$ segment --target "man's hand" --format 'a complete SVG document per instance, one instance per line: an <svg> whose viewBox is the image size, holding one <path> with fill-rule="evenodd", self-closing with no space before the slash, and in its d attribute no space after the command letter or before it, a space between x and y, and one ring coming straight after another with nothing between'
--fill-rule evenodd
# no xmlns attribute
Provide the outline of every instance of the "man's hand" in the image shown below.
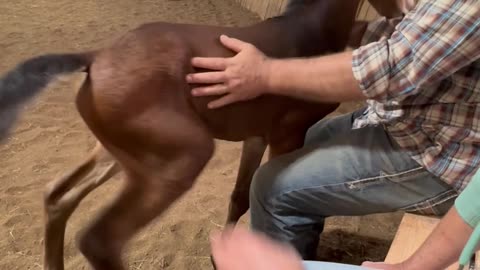
<svg viewBox="0 0 480 270"><path fill-rule="evenodd" d="M234 229L228 228L222 233L213 234L211 240L212 253L218 270L304 270L303 265L300 257L293 248L287 245L275 242L265 236L251 232L246 229L238 227Z"/></svg>
<svg viewBox="0 0 480 270"><path fill-rule="evenodd" d="M237 55L231 58L192 58L192 64L194 67L215 70L210 72L187 74L187 83L206 84L213 84L209 86L196 88L192 90L192 95L198 96L224 95L224 96L211 102L208 108L217 108L231 103L253 99L265 93L268 87L269 60L265 55L252 45L239 40L222 35L220 39L223 45L237 53Z"/></svg>

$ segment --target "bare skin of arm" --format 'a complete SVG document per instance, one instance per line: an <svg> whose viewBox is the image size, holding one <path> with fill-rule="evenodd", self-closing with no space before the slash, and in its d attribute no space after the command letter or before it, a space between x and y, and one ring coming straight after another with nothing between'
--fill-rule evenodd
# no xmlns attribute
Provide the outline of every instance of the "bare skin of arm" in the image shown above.
<svg viewBox="0 0 480 270"><path fill-rule="evenodd" d="M331 55L306 59L270 60L269 66L267 91L272 94L282 95L322 102L339 102L359 100L364 100L365 96L361 92L352 71L352 51Z"/></svg>

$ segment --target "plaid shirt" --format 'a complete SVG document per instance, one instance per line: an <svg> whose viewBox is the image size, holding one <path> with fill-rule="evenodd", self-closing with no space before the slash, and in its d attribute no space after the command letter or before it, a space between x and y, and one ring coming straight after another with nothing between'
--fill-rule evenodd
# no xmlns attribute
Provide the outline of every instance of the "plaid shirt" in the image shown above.
<svg viewBox="0 0 480 270"><path fill-rule="evenodd" d="M354 129L369 125L383 125L399 146L409 152L414 160L449 184L457 191L462 191L480 164L480 0L420 0L416 7L402 18L389 20L382 18L369 24L367 31L363 37L362 46L353 52L353 72L365 96L369 99L366 113L354 121Z"/></svg>

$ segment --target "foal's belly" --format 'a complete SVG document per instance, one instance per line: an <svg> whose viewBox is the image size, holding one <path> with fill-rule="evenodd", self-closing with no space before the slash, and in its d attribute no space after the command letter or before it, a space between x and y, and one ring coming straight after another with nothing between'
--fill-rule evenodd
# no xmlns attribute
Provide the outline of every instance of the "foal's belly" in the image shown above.
<svg viewBox="0 0 480 270"><path fill-rule="evenodd" d="M196 98L192 103L195 110L215 138L230 141L241 141L253 136L266 136L273 126L279 123L288 110L282 98L269 96L267 97L262 97L249 101L236 103L217 109L208 109L206 104L214 98Z"/></svg>
<svg viewBox="0 0 480 270"><path fill-rule="evenodd" d="M306 131L306 129L336 109L339 104L326 104L312 103L284 97L272 96L264 96L250 101L236 103L219 109L208 109L206 104L214 98L195 98L191 100L195 111L200 117L215 138L230 141L241 141L250 137L261 136L270 139L274 137L283 138L303 136Z"/></svg>

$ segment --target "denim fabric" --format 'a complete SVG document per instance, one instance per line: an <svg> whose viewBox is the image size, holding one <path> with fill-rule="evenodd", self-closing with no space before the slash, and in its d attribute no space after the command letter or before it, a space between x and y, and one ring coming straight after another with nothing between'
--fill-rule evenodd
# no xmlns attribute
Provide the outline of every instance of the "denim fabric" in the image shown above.
<svg viewBox="0 0 480 270"><path fill-rule="evenodd" d="M293 244L305 260L314 259L320 235L323 229L325 218L331 216L352 216L390 212L401 210L428 215L444 215L453 204L457 194L451 187L424 169L406 153L401 151L382 126L373 126L352 130L353 120L365 111L364 109L331 119L324 119L312 127L307 134L304 148L271 160L261 167L255 174L250 192L251 220L252 229L263 232L275 239Z"/></svg>

